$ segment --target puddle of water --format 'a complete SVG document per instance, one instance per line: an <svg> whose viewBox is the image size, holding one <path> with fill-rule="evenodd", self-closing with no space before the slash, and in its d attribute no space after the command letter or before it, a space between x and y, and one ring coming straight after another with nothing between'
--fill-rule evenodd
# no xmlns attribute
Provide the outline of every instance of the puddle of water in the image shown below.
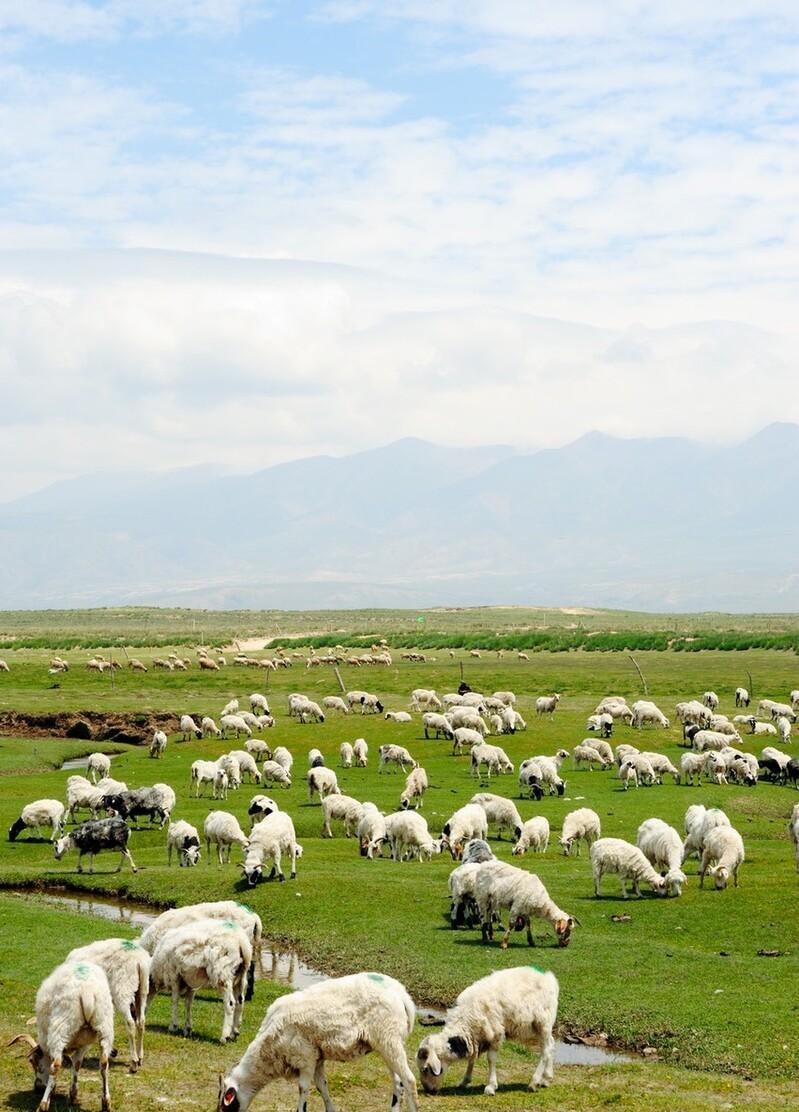
<svg viewBox="0 0 799 1112"><path fill-rule="evenodd" d="M158 917L149 905L94 894L82 896L43 893L30 889L4 889L8 893L67 910L101 918L111 922L137 926L143 930ZM293 949L282 950L268 946L266 942L262 947L260 966L256 966L256 979L270 980L299 990L329 979L326 975L303 962ZM556 1040L555 1063L562 1065L601 1065L625 1063L635 1061L633 1057L600 1047ZM417 1016L424 1026L443 1024L446 1010L429 1007L417 1007Z"/></svg>
<svg viewBox="0 0 799 1112"><path fill-rule="evenodd" d="M74 758L64 761L60 766L60 771L72 771L81 769L85 771L88 767L88 753L86 756ZM109 754L110 759L112 760L120 754Z"/></svg>

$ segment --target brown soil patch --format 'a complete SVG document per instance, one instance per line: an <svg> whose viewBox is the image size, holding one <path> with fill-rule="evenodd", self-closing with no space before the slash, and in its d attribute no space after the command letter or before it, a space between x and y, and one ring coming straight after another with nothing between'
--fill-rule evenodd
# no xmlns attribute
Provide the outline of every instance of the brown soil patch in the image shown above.
<svg viewBox="0 0 799 1112"><path fill-rule="evenodd" d="M156 729L160 729L173 734L179 729L179 719L174 715L166 713L106 713L94 711L67 712L32 714L9 711L0 713L0 736L29 738L48 737L65 737L99 741L112 741L134 745L149 744Z"/></svg>

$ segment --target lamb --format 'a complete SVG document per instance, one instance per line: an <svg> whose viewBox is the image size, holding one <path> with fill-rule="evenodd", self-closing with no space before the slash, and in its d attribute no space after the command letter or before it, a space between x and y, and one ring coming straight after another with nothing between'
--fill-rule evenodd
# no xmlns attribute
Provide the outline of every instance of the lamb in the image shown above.
<svg viewBox="0 0 799 1112"><path fill-rule="evenodd" d="M348 742L342 742L339 749L341 764L343 768L351 768L354 760L354 752L352 744Z"/></svg>
<svg viewBox="0 0 799 1112"><path fill-rule="evenodd" d="M683 844L683 861L695 853L701 858L706 838L710 832L720 826L730 826L729 818L723 811L717 808L706 809L701 805L692 805L686 810L685 821L686 837Z"/></svg>
<svg viewBox="0 0 799 1112"><path fill-rule="evenodd" d="M410 754L407 749L401 746L392 744L387 744L379 747L379 759L378 774L382 773L383 769L389 765L394 765L394 773L401 769L404 775L406 771L405 764L409 764L411 768L417 767L417 763Z"/></svg>
<svg viewBox="0 0 799 1112"><path fill-rule="evenodd" d="M464 843L469 840L476 838L485 840L487 836L488 820L485 808L479 804L472 802L456 810L442 828L441 843L442 848L449 848L452 858L457 859L462 856Z"/></svg>
<svg viewBox="0 0 799 1112"><path fill-rule="evenodd" d="M252 729L240 715L232 714L223 714L220 718L220 724L223 738L227 738L229 730L234 730L237 740L241 732L247 737L252 737Z"/></svg>
<svg viewBox="0 0 799 1112"><path fill-rule="evenodd" d="M281 866L283 853L290 856L290 879L295 879L297 874L296 865L297 859L302 853L301 847L297 844L294 826L290 816L284 812L275 811L254 825L242 870L245 878L250 886L254 886L263 880L264 861L268 859L273 860L269 880L277 875L280 882L285 882L285 876Z"/></svg>
<svg viewBox="0 0 799 1112"><path fill-rule="evenodd" d="M514 772L514 766L503 749L497 746L480 743L472 746L470 760L472 776L481 776L481 766L485 764L487 772L487 778L490 779L492 769L496 774Z"/></svg>
<svg viewBox="0 0 799 1112"><path fill-rule="evenodd" d="M254 756L257 760L272 759L272 752L267 742L262 739L252 738L245 741L245 750Z"/></svg>
<svg viewBox="0 0 799 1112"><path fill-rule="evenodd" d="M129 863L134 873L138 871L127 847L130 834L130 829L123 819L117 817L85 822L76 827L71 833L61 837L54 844L54 853L56 860L61 860L65 853L76 847L79 854L77 871L82 873L82 859L85 853L89 855L89 873L93 872L93 860L95 855L104 850L115 849L121 852L120 863L115 871L120 872L124 861Z"/></svg>
<svg viewBox="0 0 799 1112"><path fill-rule="evenodd" d="M706 759L704 753L686 752L681 756L680 765L682 777L686 785L693 785L695 781L698 786L701 786L703 772Z"/></svg>
<svg viewBox="0 0 799 1112"><path fill-rule="evenodd" d="M737 707L741 706L748 707L750 702L750 696L748 690L743 687L737 687L735 691L735 706Z"/></svg>
<svg viewBox="0 0 799 1112"><path fill-rule="evenodd" d="M162 730L155 730L153 736L153 738L150 744L149 751L149 757L156 759L162 757L167 747L167 735Z"/></svg>
<svg viewBox="0 0 799 1112"><path fill-rule="evenodd" d="M454 729L451 723L444 715L434 712L428 712L423 715L422 720L425 739L428 739L430 735L428 731L432 731L435 739L443 736L446 740L452 740L454 736Z"/></svg>
<svg viewBox="0 0 799 1112"><path fill-rule="evenodd" d="M280 784L287 789L291 787L291 778L290 774L283 765L273 759L265 761L262 767L262 777L264 786L270 786L274 784Z"/></svg>
<svg viewBox="0 0 799 1112"><path fill-rule="evenodd" d="M168 865L171 867L173 849L177 852L179 867L190 867L198 864L201 856L199 835L197 829L184 819L169 825L167 832L167 845Z"/></svg>
<svg viewBox="0 0 799 1112"><path fill-rule="evenodd" d="M665 754L646 751L638 755L648 762L654 773L656 783L661 784L663 775L671 775L674 779L675 783L679 783L680 779L680 773L670 760Z"/></svg>
<svg viewBox="0 0 799 1112"><path fill-rule="evenodd" d="M394 722L400 724L406 724L412 722L412 717L408 712L402 711L392 712L394 711L386 711L384 716L385 720Z"/></svg>
<svg viewBox="0 0 799 1112"><path fill-rule="evenodd" d="M154 950L151 967L151 994L161 991L172 992L172 1015L169 1031L178 1031L179 997L185 996L184 1037L192 1034L192 1006L195 993L199 988L214 988L223 995L223 1022L220 1040L222 1044L239 1034L243 1010L246 976L252 961L253 949L246 931L232 921L208 918L190 922L166 932Z"/></svg>
<svg viewBox="0 0 799 1112"><path fill-rule="evenodd" d="M256 762L252 754L246 750L232 750L227 755L228 758L235 761L238 766L240 781L245 775L249 778L249 782L260 783L261 779L261 774L258 769Z"/></svg>
<svg viewBox="0 0 799 1112"><path fill-rule="evenodd" d="M523 855L528 849L543 853L547 852L550 835L550 828L548 820L543 816L536 816L523 823L518 839L512 850L513 855Z"/></svg>
<svg viewBox="0 0 799 1112"><path fill-rule="evenodd" d="M375 849L380 855L383 842L387 840L387 833L385 823L385 817L373 802L365 802L362 806L362 816L358 825L357 832L360 854L373 860Z"/></svg>
<svg viewBox="0 0 799 1112"><path fill-rule="evenodd" d="M586 739L578 745L574 747L572 754L575 769L579 768L581 764L586 763L588 764L589 771L592 771L594 764L598 764L600 768L605 769L609 766L610 762L593 746L592 739Z"/></svg>
<svg viewBox="0 0 799 1112"><path fill-rule="evenodd" d="M58 800L50 799L39 799L24 806L19 817L11 826L8 833L9 841L14 842L24 829L40 830L45 827L51 827L51 842L55 841L63 827L64 821L65 805Z"/></svg>
<svg viewBox="0 0 799 1112"><path fill-rule="evenodd" d="M400 796L400 804L403 809L407 809L412 802L416 808L421 808L423 804L423 795L428 786L428 778L425 769L418 765L407 775L405 788Z"/></svg>
<svg viewBox="0 0 799 1112"><path fill-rule="evenodd" d="M196 799L203 793L205 783L213 784L213 798L225 797L222 793L226 795L228 778L226 773L214 762L203 760L197 760L192 763L189 783L194 785L194 795Z"/></svg>
<svg viewBox="0 0 799 1112"><path fill-rule="evenodd" d="M442 708L442 703L434 690L424 689L416 689L411 692L410 701L411 708L418 711L423 707L429 709L433 708L439 710Z"/></svg>
<svg viewBox="0 0 799 1112"><path fill-rule="evenodd" d="M789 821L788 829L790 840L794 843L795 857L795 867L797 872L799 872L799 804L795 804L793 808Z"/></svg>
<svg viewBox="0 0 799 1112"><path fill-rule="evenodd" d="M242 1058L224 1079L220 1079L218 1112L247 1112L253 1099L270 1080L287 1076L297 1078L299 1093L297 1108L302 1111L308 1107L308 1095L313 1081L322 1096L327 1112L333 1112L324 1069L325 1061L349 1061L373 1050L380 1055L392 1075L393 1085L392 1108L399 1108L405 1096L409 1112L417 1112L416 1083L408 1063L404 1045L415 1024L415 1007L404 987L398 981L379 973L360 973L332 979L278 998L269 1007L259 1030Z"/></svg>
<svg viewBox="0 0 799 1112"><path fill-rule="evenodd" d="M635 897L641 898L640 883L644 881L650 884L656 894L663 896L667 895L666 881L655 870L639 848L621 839L604 837L594 842L590 850L594 883L595 896L599 898L601 879L604 874L617 873L621 880L622 898L627 899L627 879L632 880Z"/></svg>
<svg viewBox="0 0 799 1112"><path fill-rule="evenodd" d="M420 1043L417 1053L417 1063L423 1087L429 1093L437 1093L449 1064L459 1059L467 1059L466 1071L460 1088L470 1085L476 1059L486 1050L488 1065L488 1082L484 1090L485 1095L495 1095L498 1086L496 1065L499 1052L505 1039L510 1037L526 1046L539 1046L541 1054L528 1088L533 1091L550 1084L554 1075L554 1027L557 1015L559 985L555 975L529 966L501 970L482 978L462 991L447 1013L443 1030L427 1036Z"/></svg>
<svg viewBox="0 0 799 1112"><path fill-rule="evenodd" d="M90 781L81 775L71 775L67 781L66 804L67 809L65 821L74 820L76 811L89 809L94 817L103 805L103 790L92 785Z"/></svg>
<svg viewBox="0 0 799 1112"><path fill-rule="evenodd" d="M539 717L545 714L554 715L561 697L558 693L548 696L541 696L536 699L536 716Z"/></svg>
<svg viewBox="0 0 799 1112"><path fill-rule="evenodd" d="M722 890L727 887L729 876L733 875L734 887L738 888L738 870L744 859L744 848L743 841L739 833L729 825L721 825L709 831L705 835L700 868L700 888L703 888L705 874L709 871L714 880L716 889Z"/></svg>
<svg viewBox="0 0 799 1112"><path fill-rule="evenodd" d="M96 786L98 780L109 775L111 767L111 761L109 756L99 752L96 752L89 755L87 763L87 770L91 779L92 783Z"/></svg>
<svg viewBox="0 0 799 1112"><path fill-rule="evenodd" d="M328 794L336 794L340 792L335 771L324 767L317 767L309 770L307 778L309 801L313 801L313 796L318 794L320 801Z"/></svg>
<svg viewBox="0 0 799 1112"><path fill-rule="evenodd" d="M208 864L211 864L211 847L212 843L216 845L217 860L220 868L224 862L230 864L232 846L237 843L246 854L249 846L249 840L242 830L235 816L228 812L219 810L209 812L204 821L204 838L206 842Z"/></svg>
<svg viewBox="0 0 799 1112"><path fill-rule="evenodd" d="M589 847L601 836L600 819L596 812L588 808L580 808L567 814L563 822L559 844L568 857L571 853L572 849L576 844L576 852L579 857L583 839Z"/></svg>
<svg viewBox="0 0 799 1112"><path fill-rule="evenodd" d="M385 839L389 842L392 860L401 862L415 857L420 861L428 860L441 849L440 844L431 838L426 821L423 816L416 811L404 810L385 817Z"/></svg>
<svg viewBox="0 0 799 1112"><path fill-rule="evenodd" d="M652 818L645 821L639 826L637 834L637 845L655 869L666 870L665 883L670 896L681 896L682 888L687 879L681 869L683 857L683 841L675 829L659 819Z"/></svg>
<svg viewBox="0 0 799 1112"><path fill-rule="evenodd" d="M324 756L318 748L311 748L308 753L308 767L311 768L324 766L325 763Z"/></svg>
<svg viewBox="0 0 799 1112"><path fill-rule="evenodd" d="M183 714L180 719L180 729L183 741L187 741L191 736L198 740L202 735L202 730L197 725L191 715Z"/></svg>
<svg viewBox="0 0 799 1112"><path fill-rule="evenodd" d="M106 974L113 1003L125 1026L129 1043L130 1070L133 1074L143 1063L143 1049L151 956L138 942L120 938L111 938L92 943L72 950L65 960L70 963L87 962L100 967Z"/></svg>
<svg viewBox="0 0 799 1112"><path fill-rule="evenodd" d="M85 961L76 962L64 961L41 983L36 995L36 1010L37 1042L28 1034L17 1035L11 1042L26 1042L30 1047L29 1061L35 1074L34 1087L44 1091L36 1112L47 1112L63 1062L72 1063L72 1078L69 1094L70 1105L77 1104L78 1074L86 1052L94 1042L99 1043L99 1063L102 1092L102 1111L110 1112L109 1063L114 1041L114 1005L107 977L101 966Z"/></svg>
<svg viewBox="0 0 799 1112"><path fill-rule="evenodd" d="M356 831L362 815L362 807L360 802L352 797L341 794L332 794L322 799L322 806L323 820L322 837L334 837L330 824L332 820L344 821L345 837L350 838Z"/></svg>
<svg viewBox="0 0 799 1112"><path fill-rule="evenodd" d="M508 927L501 942L501 949L507 948L512 930L522 930L526 925L528 945L534 945L530 921L535 917L542 918L549 922L555 931L557 942L560 947L568 946L572 930L577 923L576 919L560 909L552 900L538 876L501 862L488 862L482 866L476 878L475 889L480 916L483 943L492 940L494 917L504 908L508 909Z"/></svg>
<svg viewBox="0 0 799 1112"><path fill-rule="evenodd" d="M491 793L486 792L476 794L471 798L470 803L480 806L484 811L489 824L496 823L496 836L501 839L504 828L517 840L522 836L523 824L521 817L513 801Z"/></svg>
<svg viewBox="0 0 799 1112"><path fill-rule="evenodd" d="M290 773L293 765L293 758L289 750L282 746L277 746L272 754L272 759Z"/></svg>
<svg viewBox="0 0 799 1112"><path fill-rule="evenodd" d="M201 731L203 737L209 737L222 738L222 732L212 717L206 716L201 719Z"/></svg>
<svg viewBox="0 0 799 1112"><path fill-rule="evenodd" d="M669 721L659 708L652 702L647 700L639 700L634 703L632 708L633 716L631 725L635 728L642 729L644 725L651 724L665 728L669 728Z"/></svg>
<svg viewBox="0 0 799 1112"><path fill-rule="evenodd" d="M726 774L727 766L726 760L718 752L710 751L705 758L705 767L704 769L706 777L718 785L727 784Z"/></svg>

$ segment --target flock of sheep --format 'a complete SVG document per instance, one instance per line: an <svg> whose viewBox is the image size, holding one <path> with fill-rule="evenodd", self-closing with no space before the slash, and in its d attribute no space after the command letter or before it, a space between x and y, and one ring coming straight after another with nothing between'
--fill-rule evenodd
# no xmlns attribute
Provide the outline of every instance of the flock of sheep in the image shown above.
<svg viewBox="0 0 799 1112"><path fill-rule="evenodd" d="M184 1034L192 1032L192 1000L199 989L214 989L223 999L222 1043L238 1035L261 943L260 917L231 900L165 911L136 942L111 938L73 951L41 985L36 998L37 1041L23 1034L43 1097L38 1109L45 1112L67 1054L73 1067L70 1100L76 1100L78 1070L88 1046L99 1043L103 1110L110 1108L108 1064L112 1050L114 1007L126 1026L132 1072L142 1065L146 1007L154 992L172 995L172 1031L179 1029L179 999L185 999ZM556 904L537 874L497 859L487 841L490 827L513 838L513 857L549 851L550 826L542 814L524 821L513 799L482 789L447 819L436 837L421 813L429 777L404 745L380 745L378 770L406 774L396 811L385 815L375 803L343 794L320 749L310 748L306 776L309 799L320 798L323 837L332 837L337 822L367 860L381 857L386 847L393 861L426 860L447 851L456 863L448 879L452 928L478 928L487 944L505 915L503 950L514 931L525 930L531 945L533 920L548 922L560 947L567 947L579 920ZM173 818L178 793L166 783L135 789L110 777L110 759L99 752L90 756L86 776L68 777L65 802L46 798L26 805L8 833L13 842L24 829L51 828L56 859L75 848L82 859L110 849L136 870L128 846L135 819L166 828L167 863L191 868L200 862L202 841L220 866L230 862L234 846L241 851L240 869L250 886L270 876L285 880L282 863L288 857L292 880L302 853L290 815L270 796L255 793L247 806L248 831L230 811L213 809L200 831L184 819ZM329 1106L324 1060L347 1060L374 1049L392 1075L392 1105L417 1109L416 1086L404 1045L414 1026L415 1007L403 985L376 971L337 978L276 1000L241 1060L220 1083L220 1112L243 1112L267 1081L282 1076L296 1077L302 1111L313 1083ZM687 749L678 768L663 754L612 741L615 725L668 727L669 721L652 701L605 697L588 719L585 738L571 749L522 760L517 773L521 799L565 793L564 765L615 771L623 789L656 786L667 776L692 785L704 776L716 783L799 782L797 762L772 745L758 757L742 748L746 732L787 742L799 708L799 691L792 691L789 704L762 700L757 714L725 718L714 691L676 707ZM684 835L656 816L641 822L634 842L602 835L599 815L587 806L570 811L563 820L558 846L568 856L587 845L595 894L599 898L603 876L616 874L626 899L628 881L637 897L645 883L659 896L679 897L686 882L685 861L697 855L700 888L709 874L718 890L738 884L745 844L722 810L694 804L686 810ZM496 1055L507 1037L541 1049L530 1089L551 1082L559 984L554 975L528 966L491 974L465 989L447 1014L443 1031L424 1038L417 1052L417 1070L425 1091L435 1092L451 1062L464 1060L468 1085L477 1057L486 1054L489 1072L486 1094L497 1092ZM401 728L420 713L424 736L451 741L454 755L468 750L470 775L481 781L517 772L502 747L484 739L527 730L512 691L485 696L467 689L445 695L417 687L410 695L410 711L386 710L378 696L361 690L324 698L321 705L298 692L288 696L287 715L301 724L321 726L327 714L381 714ZM294 760L288 749L252 735L273 729L276 721L265 695L253 692L244 711L234 698L222 710L219 719L180 717L181 738L244 739L243 747L192 763L188 791L224 800L244 785L291 787ZM350 769L367 767L370 747L360 738L340 745L341 766ZM555 715L561 696L554 694L536 700L537 716ZM788 820L799 871L799 803ZM157 730L149 750L154 761L163 756L169 738ZM89 811L92 817L64 833L79 811ZM748 710L749 695L739 687L735 704Z"/></svg>

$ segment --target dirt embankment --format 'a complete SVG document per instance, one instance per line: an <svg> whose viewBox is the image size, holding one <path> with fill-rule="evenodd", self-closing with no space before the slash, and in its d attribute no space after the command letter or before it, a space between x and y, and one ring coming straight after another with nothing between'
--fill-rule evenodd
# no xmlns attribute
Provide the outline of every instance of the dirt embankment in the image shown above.
<svg viewBox="0 0 799 1112"><path fill-rule="evenodd" d="M0 713L0 736L13 737L57 737L74 738L98 741L111 741L136 745L149 744L156 729L160 729L172 734L179 729L179 719L170 713L109 713L89 711L30 714L12 711Z"/></svg>

